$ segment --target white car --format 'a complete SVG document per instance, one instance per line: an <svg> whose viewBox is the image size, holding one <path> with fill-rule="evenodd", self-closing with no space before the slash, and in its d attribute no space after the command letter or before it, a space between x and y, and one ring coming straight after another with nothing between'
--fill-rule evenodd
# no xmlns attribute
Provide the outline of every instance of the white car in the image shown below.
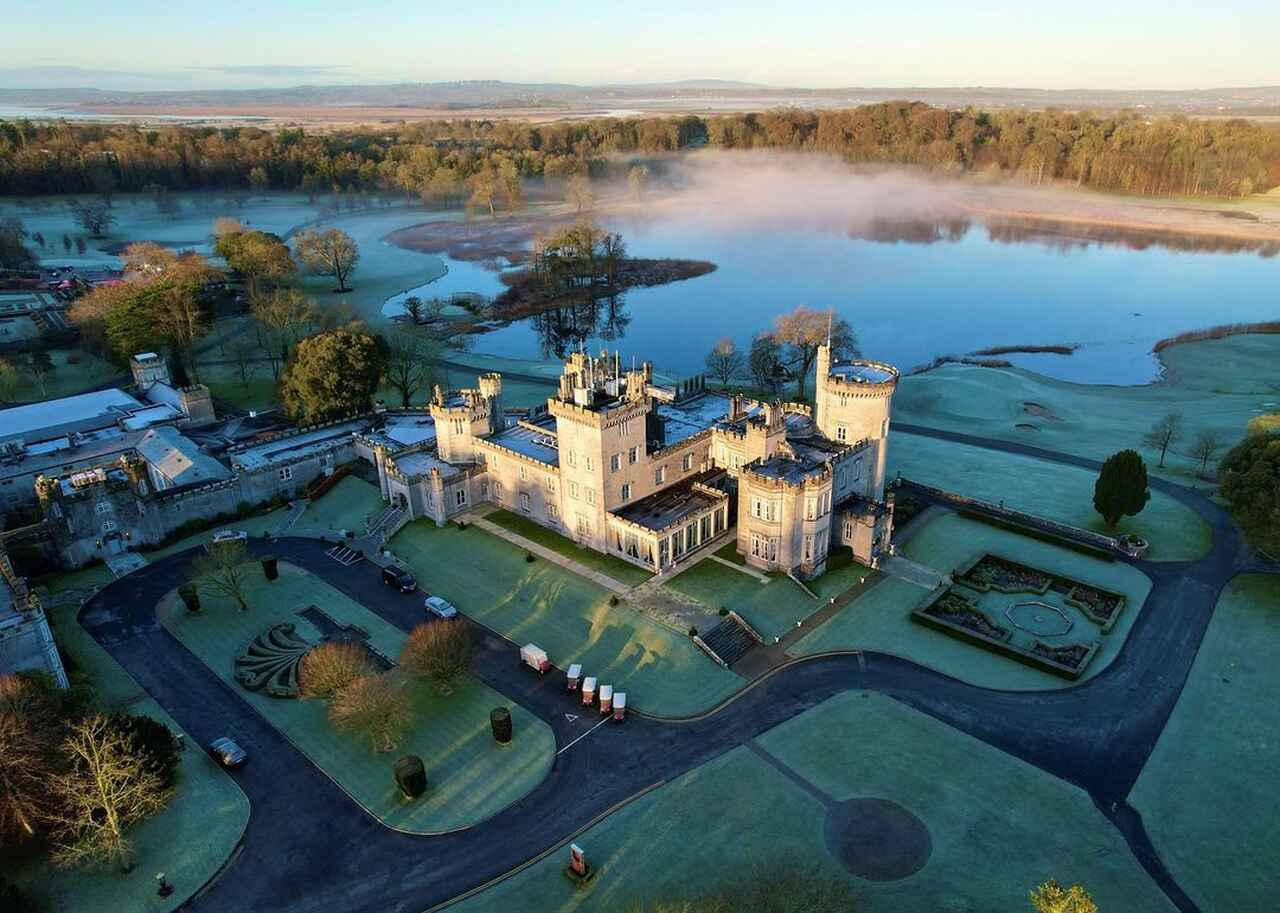
<svg viewBox="0 0 1280 913"><path fill-rule="evenodd" d="M449 619L458 616L458 610L451 604L441 597L435 596L431 596L426 598L424 605L427 610L431 613L442 619Z"/></svg>
<svg viewBox="0 0 1280 913"><path fill-rule="evenodd" d="M212 543L217 544L225 542L238 541L247 541L248 537L247 532L240 530L226 529L215 532L212 537Z"/></svg>

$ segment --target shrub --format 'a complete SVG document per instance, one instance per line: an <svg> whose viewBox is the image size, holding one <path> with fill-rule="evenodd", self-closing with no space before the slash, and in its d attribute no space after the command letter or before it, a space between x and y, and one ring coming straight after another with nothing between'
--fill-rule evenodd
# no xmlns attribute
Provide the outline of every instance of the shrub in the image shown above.
<svg viewBox="0 0 1280 913"><path fill-rule="evenodd" d="M132 752L141 759L143 769L156 777L164 788L173 787L176 777L176 771L179 760L177 742L171 730L163 723L148 716L120 714L114 714L108 718L109 725L125 737Z"/></svg>
<svg viewBox="0 0 1280 913"><path fill-rule="evenodd" d="M691 638L698 636L698 628L695 626L689 628L688 634Z"/></svg>
<svg viewBox="0 0 1280 913"><path fill-rule="evenodd" d="M329 717L336 729L368 736L374 751L395 751L398 740L411 720L411 708L403 687L388 674L362 676L353 680L335 694L329 708Z"/></svg>
<svg viewBox="0 0 1280 913"><path fill-rule="evenodd" d="M307 697L329 697L370 672L368 653L364 647L356 643L328 642L319 645L310 650L302 660L299 672L299 684L301 693Z"/></svg>
<svg viewBox="0 0 1280 913"><path fill-rule="evenodd" d="M414 628L405 644L401 654L400 665L411 674L430 677L440 684L445 684L466 670L471 657L473 646L471 628L465 620L457 618L424 623Z"/></svg>

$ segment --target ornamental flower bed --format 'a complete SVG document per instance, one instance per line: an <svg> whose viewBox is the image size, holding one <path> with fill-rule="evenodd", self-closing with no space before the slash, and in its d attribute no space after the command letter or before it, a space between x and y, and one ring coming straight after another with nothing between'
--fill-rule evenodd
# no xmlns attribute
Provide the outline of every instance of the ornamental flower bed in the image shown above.
<svg viewBox="0 0 1280 913"><path fill-rule="evenodd" d="M1125 603L1125 596L1080 584L1076 584L1069 589L1064 598L1067 603L1079 609L1090 619L1102 627L1102 633L1107 633L1115 623Z"/></svg>
<svg viewBox="0 0 1280 913"><path fill-rule="evenodd" d="M995 623L972 602L960 594L949 590L922 611L927 614L952 624L966 628L994 640L1007 641L1010 636L1010 630Z"/></svg>
<svg viewBox="0 0 1280 913"><path fill-rule="evenodd" d="M968 568L959 579L964 584L982 592L993 590L1010 593L1027 592L1043 595L1054 582L1054 576L1034 568L991 555L984 555Z"/></svg>
<svg viewBox="0 0 1280 913"><path fill-rule="evenodd" d="M1084 644L1073 644L1054 646L1038 641L1031 647L1033 652L1069 669L1078 670L1082 669L1086 661L1091 655L1093 648Z"/></svg>

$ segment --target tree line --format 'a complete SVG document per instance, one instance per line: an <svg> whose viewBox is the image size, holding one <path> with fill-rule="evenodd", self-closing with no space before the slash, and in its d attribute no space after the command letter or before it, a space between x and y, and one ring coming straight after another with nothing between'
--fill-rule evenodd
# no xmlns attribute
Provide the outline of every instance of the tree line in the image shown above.
<svg viewBox="0 0 1280 913"><path fill-rule="evenodd" d="M1244 196L1280 185L1280 130L1241 119L1213 121L1180 117L1151 118L1132 112L1103 115L1058 111L947 110L918 102L901 101L824 111L786 110L702 117L606 118L540 125L480 119L426 121L395 128L375 127L316 135L297 128L269 132L255 127L166 127L0 121L0 195L21 195L183 191L399 192L449 203L471 202L490 211L518 204L521 178L560 181L617 174L621 159L698 147L814 151L855 163L908 164L946 173L992 173L1036 183L1057 182L1136 194Z"/></svg>

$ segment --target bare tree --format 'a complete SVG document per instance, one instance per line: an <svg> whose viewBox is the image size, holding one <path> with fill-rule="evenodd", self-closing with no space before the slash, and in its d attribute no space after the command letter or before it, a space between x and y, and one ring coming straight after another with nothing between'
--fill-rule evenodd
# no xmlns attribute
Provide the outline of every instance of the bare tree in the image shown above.
<svg viewBox="0 0 1280 913"><path fill-rule="evenodd" d="M251 567L248 563L248 553L244 543L240 539L209 543L205 555L199 556L193 563L193 573L199 585L209 592L235 600L241 611L248 611L248 606L244 593Z"/></svg>
<svg viewBox="0 0 1280 913"><path fill-rule="evenodd" d="M593 207L595 199L590 187L589 179L586 174L578 173L570 177L565 188L565 200L575 205L576 211L580 214L585 210L589 210Z"/></svg>
<svg viewBox="0 0 1280 913"><path fill-rule="evenodd" d="M473 647L472 633L469 625L463 618L433 621L415 626L402 650L399 664L407 671L415 675L432 677L442 688L466 670L471 658Z"/></svg>
<svg viewBox="0 0 1280 913"><path fill-rule="evenodd" d="M36 682L27 675L0 675L0 827L0 847L14 845L34 837L53 816L57 805L49 783L60 764L59 744L61 725L56 708Z"/></svg>
<svg viewBox="0 0 1280 913"><path fill-rule="evenodd" d="M250 305L256 335L260 348L269 361L274 379L278 380L280 368L287 356L288 352L304 338L316 330L319 322L319 313L313 302L295 289L279 289L269 294L254 296Z"/></svg>
<svg viewBox="0 0 1280 913"><path fill-rule="evenodd" d="M370 674L371 668L368 651L358 643L331 641L315 646L304 656L299 669L299 684L301 693L307 697L330 697L357 679Z"/></svg>
<svg viewBox="0 0 1280 913"><path fill-rule="evenodd" d="M1175 410L1167 413L1155 422L1151 428L1143 437L1143 441L1146 446L1159 451L1159 467L1164 468L1166 454L1173 443L1182 435L1183 412Z"/></svg>
<svg viewBox="0 0 1280 913"><path fill-rule="evenodd" d="M52 836L55 847L55 859L62 865L115 862L128 869L131 845L125 832L132 825L163 808L171 794L159 775L149 769L147 756L139 750L127 733L99 713L73 724L64 744L71 768L51 781L59 802L59 810L54 819Z"/></svg>
<svg viewBox="0 0 1280 913"><path fill-rule="evenodd" d="M412 717L409 700L401 683L385 673L376 675L367 675L356 679L335 694L329 708L329 716L332 723L339 730L361 734L369 738L374 751L392 752Z"/></svg>
<svg viewBox="0 0 1280 913"><path fill-rule="evenodd" d="M775 321L774 337L785 347L785 357L796 380L798 398L804 400L807 375L813 364L819 346L829 339L834 358L850 358L859 354L857 337L847 322L835 316L834 310L815 311L801 304L790 313L779 316Z"/></svg>
<svg viewBox="0 0 1280 913"><path fill-rule="evenodd" d="M252 362L253 354L256 350L254 345L242 337L238 337L231 343L229 351L234 365L235 365L242 389L247 389L249 385L249 379L252 372Z"/></svg>
<svg viewBox="0 0 1280 913"><path fill-rule="evenodd" d="M71 212L78 223L95 238L102 237L108 227L118 221L106 204L99 202L75 201L70 204Z"/></svg>
<svg viewBox="0 0 1280 913"><path fill-rule="evenodd" d="M414 394L421 389L430 387L434 376L434 361L438 358L440 347L438 340L416 327L402 326L394 329L387 335L387 364L385 376L386 382L401 394L403 407L408 407Z"/></svg>
<svg viewBox="0 0 1280 913"><path fill-rule="evenodd" d="M1207 471L1208 463L1216 458L1225 445L1224 436L1219 432L1212 429L1203 429L1198 433L1191 446L1190 456L1201 463L1200 477L1207 477Z"/></svg>
<svg viewBox="0 0 1280 913"><path fill-rule="evenodd" d="M40 390L42 399L48 396L49 382L55 368L51 355L45 350L39 350L32 353L29 357L27 367Z"/></svg>
<svg viewBox="0 0 1280 913"><path fill-rule="evenodd" d="M347 292L346 280L358 264L359 252L356 242L346 233L338 229L330 229L326 231L304 230L295 237L295 249L300 259L315 274L333 276L338 283L338 292Z"/></svg>
<svg viewBox="0 0 1280 913"><path fill-rule="evenodd" d="M722 337L715 345L711 351L706 357L706 365L710 373L719 380L722 386L727 386L732 378L741 372L745 365L745 356L737 349L733 340L728 337Z"/></svg>
<svg viewBox="0 0 1280 913"><path fill-rule="evenodd" d="M422 299L416 296L408 296L403 303L403 308L411 323L416 326L424 322L425 312L425 304Z"/></svg>

